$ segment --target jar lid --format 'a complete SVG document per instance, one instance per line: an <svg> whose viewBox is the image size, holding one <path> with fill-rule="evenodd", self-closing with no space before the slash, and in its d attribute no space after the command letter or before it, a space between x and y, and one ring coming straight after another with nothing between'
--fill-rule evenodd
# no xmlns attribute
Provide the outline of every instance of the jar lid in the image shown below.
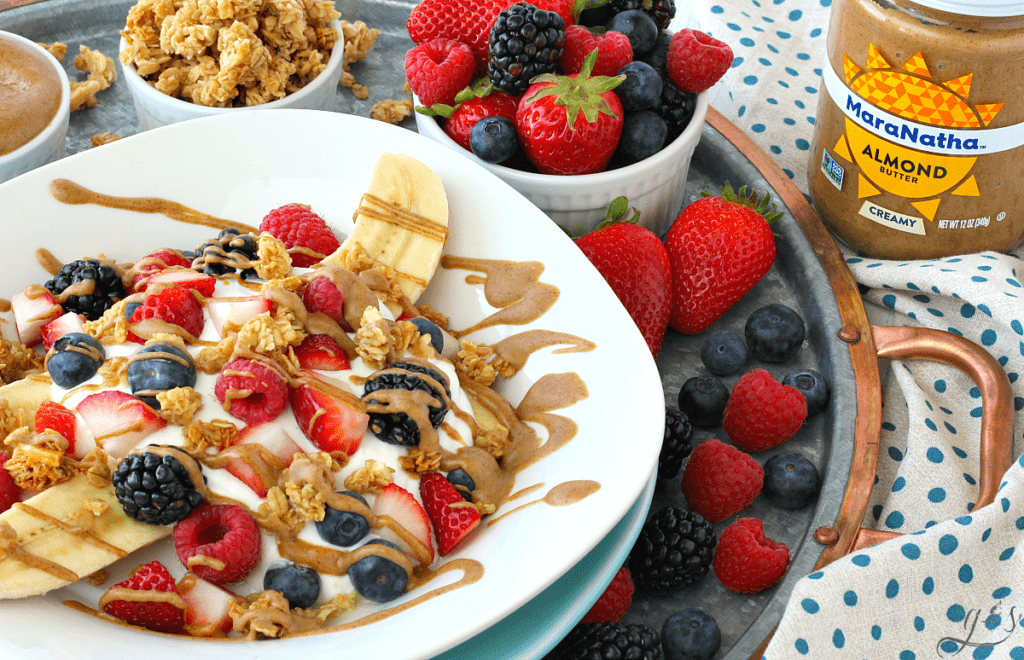
<svg viewBox="0 0 1024 660"><path fill-rule="evenodd" d="M950 13L978 17L1007 17L1024 15L1024 1L1020 0L912 0L916 4L933 9Z"/></svg>

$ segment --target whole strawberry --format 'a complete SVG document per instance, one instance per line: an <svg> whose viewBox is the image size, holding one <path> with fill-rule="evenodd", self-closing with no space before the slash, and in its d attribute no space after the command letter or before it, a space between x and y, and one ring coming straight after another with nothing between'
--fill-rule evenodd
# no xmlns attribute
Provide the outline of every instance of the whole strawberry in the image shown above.
<svg viewBox="0 0 1024 660"><path fill-rule="evenodd" d="M668 255L662 243L652 231L628 221L613 222L599 225L598 229L577 239L576 244L606 280L636 324L654 356L658 355L667 327L672 297L672 279ZM620 217L624 214L625 198L619 198L610 206L609 217Z"/></svg>
<svg viewBox="0 0 1024 660"><path fill-rule="evenodd" d="M633 60L633 50L628 38L625 34L615 31L606 31L602 33L591 32L588 28L577 25L570 25L565 28L566 42L560 66L565 74L580 73L585 59L594 49L598 50L597 60L593 68L592 75L614 76L624 66Z"/></svg>
<svg viewBox="0 0 1024 660"><path fill-rule="evenodd" d="M698 30L684 29L677 32L672 36L667 55L667 70L672 81L683 91L699 93L711 88L729 70L734 57L733 52L727 44Z"/></svg>
<svg viewBox="0 0 1024 660"><path fill-rule="evenodd" d="M770 269L776 256L775 240L770 224L783 214L776 211L767 193L760 201L756 192L747 197L745 186L735 193L727 182L720 196L708 196L695 201L682 210L667 233L665 240L673 275L673 302L669 324L682 334L697 334L707 329L758 283Z"/></svg>
<svg viewBox="0 0 1024 660"><path fill-rule="evenodd" d="M724 586L733 592L751 594L760 592L776 583L785 574L790 558L788 547L765 536L763 529L763 521L756 518L743 518L728 526L722 533L719 539L712 565L714 572Z"/></svg>
<svg viewBox="0 0 1024 660"><path fill-rule="evenodd" d="M483 79L483 83L462 91L455 98L457 105L444 122L443 129L447 135L466 150L470 150L470 136L474 125L483 118L494 116L505 117L514 123L519 99L495 88L487 79Z"/></svg>
<svg viewBox="0 0 1024 660"><path fill-rule="evenodd" d="M130 578L113 586L101 600L101 607L106 614L119 618L130 624L156 631L181 634L183 632L185 603L178 593L175 580L159 561L154 561L135 569ZM146 592L154 592L154 597L147 597L146 593L141 593L139 599L130 596L131 591ZM155 597L158 593L164 597L159 598Z"/></svg>
<svg viewBox="0 0 1024 660"><path fill-rule="evenodd" d="M722 426L732 442L745 451L758 452L773 448L793 436L800 428L807 416L807 404L805 396L795 388L778 382L770 373L763 369L755 369L743 375L736 383L725 409Z"/></svg>
<svg viewBox="0 0 1024 660"><path fill-rule="evenodd" d="M406 54L404 68L409 85L423 106L430 107L438 104L451 105L458 93L472 82L475 66L474 52L465 44L449 39L437 38L422 43L409 50Z"/></svg>
<svg viewBox="0 0 1024 660"><path fill-rule="evenodd" d="M590 76L597 58L597 52L592 52L587 56L579 74L572 76L545 74L535 77L519 105L516 117L516 127L526 156L542 174L579 175L603 171L612 157L622 132L623 114L621 103L613 90L625 77Z"/></svg>
<svg viewBox="0 0 1024 660"><path fill-rule="evenodd" d="M747 454L716 439L711 439L698 446L690 457L685 467L681 487L688 506L709 521L716 522L722 521L753 503L763 488L764 472L760 464Z"/></svg>

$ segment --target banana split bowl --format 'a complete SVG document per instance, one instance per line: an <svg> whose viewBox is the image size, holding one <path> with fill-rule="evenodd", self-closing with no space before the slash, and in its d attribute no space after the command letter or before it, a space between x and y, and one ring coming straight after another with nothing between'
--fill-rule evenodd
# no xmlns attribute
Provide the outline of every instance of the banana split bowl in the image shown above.
<svg viewBox="0 0 1024 660"><path fill-rule="evenodd" d="M430 658L486 630L540 593L587 555L637 502L657 464L665 411L659 375L642 338L595 269L535 207L494 176L424 137L357 117L290 109L208 118L142 134L37 170L0 187L0 200L23 200L12 232L3 329L8 359L0 399L5 427L3 484L21 489L0 517L0 602L6 624L0 642L5 658L125 657L144 644L150 657L230 657L289 658L349 646L401 659ZM117 172L153 153L165 154L143 175L129 182ZM236 148L251 135L266 135L261 162Z"/></svg>

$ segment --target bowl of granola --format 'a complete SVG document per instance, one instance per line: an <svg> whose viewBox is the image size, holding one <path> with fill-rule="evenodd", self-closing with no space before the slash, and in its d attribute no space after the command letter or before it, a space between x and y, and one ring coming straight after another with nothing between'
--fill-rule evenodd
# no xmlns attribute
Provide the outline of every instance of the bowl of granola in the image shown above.
<svg viewBox="0 0 1024 660"><path fill-rule="evenodd" d="M343 72L344 40L338 13L330 0L317 0L284 8L268 3L248 2L232 3L226 11L207 12L194 4L168 5L151 0L140 0L129 10L119 47L119 56L141 127L145 130L189 119L254 108L275 108L335 110L336 86Z"/></svg>
<svg viewBox="0 0 1024 660"><path fill-rule="evenodd" d="M41 46L16 34L0 31L0 183L6 181L40 166L62 158L65 154L65 138L69 120L70 82L62 66Z"/></svg>

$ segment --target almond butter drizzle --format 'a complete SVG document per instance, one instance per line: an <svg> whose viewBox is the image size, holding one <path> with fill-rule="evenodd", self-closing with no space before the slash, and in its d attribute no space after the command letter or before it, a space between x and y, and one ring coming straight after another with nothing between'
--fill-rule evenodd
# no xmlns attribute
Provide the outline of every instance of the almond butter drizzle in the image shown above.
<svg viewBox="0 0 1024 660"><path fill-rule="evenodd" d="M60 202L71 205L93 204L105 207L141 213L158 213L179 222L206 226L218 229L234 228L244 233L258 234L258 229L246 224L222 219L200 212L178 203L154 197L119 197L97 193L66 179L56 179L50 183L50 194Z"/></svg>
<svg viewBox="0 0 1024 660"><path fill-rule="evenodd" d="M562 483L551 489L545 497L519 506L495 518L490 519L487 523L487 528L517 512L542 502L557 507L570 505L578 502L598 491L601 487L599 482L588 480L575 480ZM534 489L541 487L539 483Z"/></svg>

